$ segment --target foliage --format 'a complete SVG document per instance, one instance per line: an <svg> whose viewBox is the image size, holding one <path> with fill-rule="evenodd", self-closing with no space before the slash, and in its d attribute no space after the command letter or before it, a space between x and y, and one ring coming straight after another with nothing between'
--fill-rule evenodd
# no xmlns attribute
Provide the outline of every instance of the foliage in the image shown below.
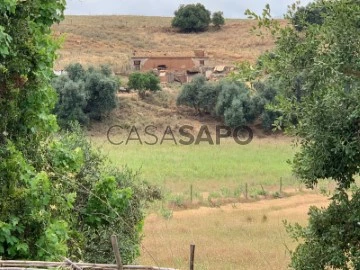
<svg viewBox="0 0 360 270"><path fill-rule="evenodd" d="M298 246L293 256L291 266L295 269L327 269L330 267L336 269L359 269L360 265L360 256L358 248L359 230L359 219L360 209L359 205L360 197L360 190L357 190L351 198L344 192L337 194L332 200L327 209L320 209L316 207L311 207L309 213L310 218L308 227L304 228L298 224L292 225L286 224L287 231L291 234L294 239L305 239L305 243Z"/></svg>
<svg viewBox="0 0 360 270"><path fill-rule="evenodd" d="M89 99L86 106L85 111L91 119L100 120L109 113L112 109L116 108L116 96L117 90L119 86L117 79L107 72L94 70L95 71L88 71L84 78L85 88L89 94Z"/></svg>
<svg viewBox="0 0 360 270"><path fill-rule="evenodd" d="M205 77L200 75L194 77L190 83L184 85L177 99L177 105L185 105L193 107L199 114L208 113L222 117L226 125L233 127L235 127L251 123L254 121L259 114L257 111L257 105L261 105L255 103L256 100L250 94L249 88L245 84L237 82L233 82L225 80L218 82L218 83L206 82Z"/></svg>
<svg viewBox="0 0 360 270"><path fill-rule="evenodd" d="M129 88L137 90L139 95L141 98L145 98L146 92L148 90L152 92L155 92L161 90L160 85L160 79L152 72L143 73L139 72L135 72L131 74L130 73L128 85Z"/></svg>
<svg viewBox="0 0 360 270"><path fill-rule="evenodd" d="M193 107L200 115L204 113L208 113L215 114L215 103L216 105L218 95L221 89L221 86L206 81L205 77L201 75L196 75L190 83L185 84L182 88L180 93L177 99L177 105L185 105Z"/></svg>
<svg viewBox="0 0 360 270"><path fill-rule="evenodd" d="M272 85L275 83L266 82L268 81L262 82L258 81L253 84L254 89L256 90L256 94L253 99L255 104L254 105L256 108L256 114L259 115L262 123L262 127L266 130L270 131L273 127L273 123L282 115L279 111L274 108L274 104L276 104L276 98L278 91L276 87Z"/></svg>
<svg viewBox="0 0 360 270"><path fill-rule="evenodd" d="M74 64L69 64L65 69L71 81L77 82L81 80L85 77L85 71L83 67L80 63L72 63Z"/></svg>
<svg viewBox="0 0 360 270"><path fill-rule="evenodd" d="M67 73L54 78L52 82L53 86L56 90L59 98L55 108L55 112L58 118L59 124L63 127L69 127L73 121L76 121L83 125L87 125L89 123L89 119L100 120L116 107L116 94L119 84L118 80L113 76L110 68L106 66L101 66L99 70L92 67L86 70L78 63L66 66Z"/></svg>
<svg viewBox="0 0 360 270"><path fill-rule="evenodd" d="M323 210L313 208L310 212L309 226L303 228L297 225L294 229L301 243L292 255L292 267L296 269L324 269L333 268L350 269L359 267L359 254L356 247L360 236L359 231L352 221L359 214L359 197L356 192L350 201L345 194L359 172L360 154L359 128L360 74L360 33L359 22L360 6L358 0L339 0L335 1L316 1L332 12L324 13L322 25L310 24L300 33L290 26L280 29L273 25L267 11L263 17L257 17L262 25L266 24L277 39L274 57L263 56L264 69L271 80L277 80L279 92L277 108L283 113L278 122L286 125L289 133L297 136L300 140L300 151L294 156L293 169L296 174L308 187L312 187L318 183L318 179L333 179L337 185L337 190L329 207ZM296 11L295 5L289 13L288 18Z"/></svg>
<svg viewBox="0 0 360 270"><path fill-rule="evenodd" d="M108 235L112 233L117 233L127 247L121 250L125 263L131 262L139 251L140 234L143 221L143 208L147 201L159 196L156 190L146 184L135 181L135 176L127 170L121 171L108 167L103 157L94 151L79 130L74 133L55 133L58 129L55 116L51 114L56 102L56 94L50 84L53 74L52 67L58 45L51 34L50 27L62 19L65 6L65 1L47 1L41 0L25 1L8 0L0 3L0 113L1 117L0 126L0 258L5 259L61 260L63 256L79 259L98 260L97 254L102 254L101 260L110 262L114 256L106 248L110 247L109 239L100 238L101 233ZM57 82L66 86L64 92L70 101L79 100L83 105L84 97L71 91L76 87L83 87L81 81L73 81L65 80ZM101 198L103 203L94 206L93 202L97 198ZM72 116L82 105L69 111ZM105 195L103 190L112 190Z"/></svg>
<svg viewBox="0 0 360 270"><path fill-rule="evenodd" d="M325 6L322 3L318 2L311 2L313 3L309 3L306 7L298 7L297 11L292 15L291 21L297 31L303 31L307 26L308 25L313 24L322 25L327 11Z"/></svg>
<svg viewBox="0 0 360 270"><path fill-rule="evenodd" d="M200 90L205 84L206 80L204 76L200 75L198 75L193 78L192 82L186 84L182 87L181 92L178 97L177 100L177 105L186 105L191 106L199 113L201 113L200 108L200 101L199 94Z"/></svg>
<svg viewBox="0 0 360 270"><path fill-rule="evenodd" d="M225 124L234 127L240 126L251 123L255 120L256 116L256 108L252 98L250 95L250 92L246 85L242 83L236 83L232 82L223 85L216 104L216 112L218 116L223 116Z"/></svg>
<svg viewBox="0 0 360 270"><path fill-rule="evenodd" d="M211 12L205 8L205 6L199 3L196 4L180 5L179 9L174 12L175 16L172 21L172 27L178 28L184 32L198 32L205 31L208 27L211 21Z"/></svg>
<svg viewBox="0 0 360 270"><path fill-rule="evenodd" d="M68 76L64 75L58 77L53 80L53 87L57 90L59 99L55 107L55 112L57 116L59 125L63 127L69 127L72 122L78 121L82 125L87 125L89 121L89 116L85 113L85 109L88 103L89 95L85 90L85 86L83 81L79 80L75 81L71 80Z"/></svg>
<svg viewBox="0 0 360 270"><path fill-rule="evenodd" d="M225 20L223 16L223 12L219 11L218 12L214 12L212 15L212 21L213 25L217 28L219 28L225 24Z"/></svg>

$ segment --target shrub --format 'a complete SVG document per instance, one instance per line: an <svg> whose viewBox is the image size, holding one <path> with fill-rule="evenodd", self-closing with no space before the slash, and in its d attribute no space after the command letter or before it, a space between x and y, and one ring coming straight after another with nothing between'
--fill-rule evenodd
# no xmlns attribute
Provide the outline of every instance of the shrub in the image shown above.
<svg viewBox="0 0 360 270"><path fill-rule="evenodd" d="M214 12L212 16L212 21L213 25L217 28L219 28L223 25L225 24L225 20L223 16L223 12L219 11L218 12Z"/></svg>
<svg viewBox="0 0 360 270"><path fill-rule="evenodd" d="M262 126L264 129L270 131L273 127L273 123L282 115L278 110L273 109L271 105L275 102L275 98L277 94L277 89L273 86L271 82L257 82L252 85L256 91L256 96L254 97L254 101L256 108L255 107L256 112L260 117L262 122Z"/></svg>
<svg viewBox="0 0 360 270"><path fill-rule="evenodd" d="M91 119L99 120L113 109L116 108L116 93L119 85L117 81L113 78L107 76L100 72L91 72L87 73L84 79L85 81L85 88L89 94L89 99L86 106L85 111Z"/></svg>
<svg viewBox="0 0 360 270"><path fill-rule="evenodd" d="M54 79L53 84L54 88L58 89L58 101L55 107L55 113L58 118L58 123L62 126L68 128L71 122L77 121L82 125L88 125L89 118L84 111L86 107L88 100L88 94L85 90L84 83L81 81L75 82L67 76L61 76Z"/></svg>
<svg viewBox="0 0 360 270"><path fill-rule="evenodd" d="M85 71L81 64L77 63L73 64L71 64L66 67L65 70L66 71L68 75L71 80L76 82L83 79L85 75Z"/></svg>
<svg viewBox="0 0 360 270"><path fill-rule="evenodd" d="M180 93L177 99L177 105L185 105L193 107L199 114L208 113L215 114L215 106L220 89L221 89L220 84L214 84L206 81L205 77L202 75L196 75L190 83L185 84L182 88Z"/></svg>
<svg viewBox="0 0 360 270"><path fill-rule="evenodd" d="M205 6L199 3L198 4L180 5L179 9L174 12L175 16L172 21L172 27L178 28L184 32L198 32L205 31L208 27L211 21L211 12L205 8Z"/></svg>
<svg viewBox="0 0 360 270"><path fill-rule="evenodd" d="M198 96L200 103L199 102L200 107L205 113L209 113L213 115L216 115L215 108L218 96L221 90L221 83L217 83L217 84L206 82L200 89Z"/></svg>
<svg viewBox="0 0 360 270"><path fill-rule="evenodd" d="M145 184L134 181L136 176L126 170L121 171L108 167L105 159L91 148L78 128L72 133L57 133L57 120L51 113L56 101L56 94L50 83L50 78L57 45L51 33L51 24L61 22L66 1L9 1L0 3L1 24L0 29L0 56L1 60L0 69L0 157L0 255L1 259L42 260L57 260L64 257L71 257L78 260L98 261L97 255L101 254L100 261L113 262L113 253L108 251L110 244L102 245L106 240L102 235L118 234L124 246L121 251L124 263L132 262L139 251L140 232L143 224L143 208L147 201L159 197L157 190ZM56 83L64 86L67 100L80 99L82 105L83 99L73 89L83 87L79 76L63 79Z"/></svg>
<svg viewBox="0 0 360 270"><path fill-rule="evenodd" d="M253 99L250 95L250 91L246 85L242 83L227 82L222 85L221 91L218 98L216 106L216 111L217 115L223 117L225 124L234 127L245 125L253 122L257 116L256 107Z"/></svg>
<svg viewBox="0 0 360 270"><path fill-rule="evenodd" d="M205 77L201 75L198 75L193 78L192 82L188 83L183 86L179 95L177 99L177 105L185 105L193 107L198 113L201 113L200 108L200 100L199 96L200 88L202 88L205 84Z"/></svg>
<svg viewBox="0 0 360 270"><path fill-rule="evenodd" d="M322 25L324 21L324 15L325 15L327 11L325 6L320 3L310 3L305 7L299 7L291 19L291 21L297 31L302 31L309 25L314 24L318 25Z"/></svg>
<svg viewBox="0 0 360 270"><path fill-rule="evenodd" d="M139 95L141 98L145 98L146 92L147 91L155 92L161 90L160 84L160 80L154 73L150 72L145 73L137 72L133 72L129 77L128 87L132 89L133 89L137 90Z"/></svg>
<svg viewBox="0 0 360 270"><path fill-rule="evenodd" d="M83 125L87 125L89 123L89 119L100 120L116 107L116 92L119 86L119 82L112 74L110 68L106 66L101 66L99 70L92 67L86 70L79 64L72 64L66 67L67 74L56 77L53 79L52 84L58 95L58 101L54 111L57 116L61 126L68 128L71 122L76 121Z"/></svg>

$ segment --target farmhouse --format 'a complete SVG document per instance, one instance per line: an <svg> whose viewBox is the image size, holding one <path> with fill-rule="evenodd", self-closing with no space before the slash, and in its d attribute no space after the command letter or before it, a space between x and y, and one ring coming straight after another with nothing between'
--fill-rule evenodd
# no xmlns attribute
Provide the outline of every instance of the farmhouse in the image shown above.
<svg viewBox="0 0 360 270"><path fill-rule="evenodd" d="M208 58L203 50L196 50L192 52L139 52L135 51L131 59L131 64L134 70L146 71L155 69L159 70L178 71L185 71L200 67L205 65Z"/></svg>

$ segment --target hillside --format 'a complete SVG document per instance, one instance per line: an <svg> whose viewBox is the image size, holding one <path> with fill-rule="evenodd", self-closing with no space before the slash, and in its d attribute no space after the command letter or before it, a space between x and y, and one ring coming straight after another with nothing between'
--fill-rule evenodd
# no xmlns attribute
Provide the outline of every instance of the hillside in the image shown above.
<svg viewBox="0 0 360 270"><path fill-rule="evenodd" d="M231 19L226 20L226 25L219 31L210 28L208 32L187 34L178 33L170 27L171 18L165 17L121 16L67 16L63 22L52 27L56 36L64 36L65 40L60 51L60 56L56 62L55 69L62 69L71 62L79 62L85 65L110 64L115 72L125 72L128 68L129 59L134 50L139 51L179 52L194 49L205 50L210 59L210 64L232 64L237 61L249 60L253 62L262 53L274 47L274 42L270 36L258 37L250 31L257 23L249 20Z"/></svg>

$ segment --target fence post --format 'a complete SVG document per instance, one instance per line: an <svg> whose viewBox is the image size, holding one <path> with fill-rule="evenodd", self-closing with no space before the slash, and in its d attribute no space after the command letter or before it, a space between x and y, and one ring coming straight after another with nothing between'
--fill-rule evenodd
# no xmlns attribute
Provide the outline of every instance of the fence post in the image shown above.
<svg viewBox="0 0 360 270"><path fill-rule="evenodd" d="M116 261L118 269L119 270L123 270L123 266L119 250L118 241L117 242L117 237L116 235L112 235L111 238L111 242L112 246Z"/></svg>
<svg viewBox="0 0 360 270"><path fill-rule="evenodd" d="M194 260L195 250L195 246L196 245L192 244L190 246L190 270L194 270Z"/></svg>
<svg viewBox="0 0 360 270"><path fill-rule="evenodd" d="M245 195L246 201L248 198L248 185L249 184L245 183Z"/></svg>
<svg viewBox="0 0 360 270"><path fill-rule="evenodd" d="M190 199L192 205L193 202L193 186L191 183L190 188Z"/></svg>

